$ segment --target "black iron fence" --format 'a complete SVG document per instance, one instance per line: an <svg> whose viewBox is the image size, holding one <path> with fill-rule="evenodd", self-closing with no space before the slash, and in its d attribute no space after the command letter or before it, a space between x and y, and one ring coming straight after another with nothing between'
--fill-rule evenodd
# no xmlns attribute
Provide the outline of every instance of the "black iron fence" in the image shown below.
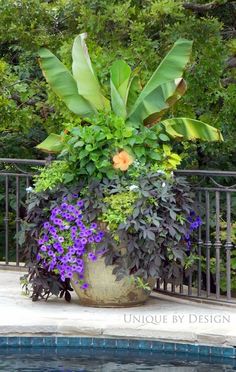
<svg viewBox="0 0 236 372"><path fill-rule="evenodd" d="M177 283L157 282L157 290L174 295L191 297L197 299L203 299L214 300L218 302L236 303L236 172L188 170L179 170L174 173L179 176L187 177L192 186L195 196L196 209L203 221L193 242L185 269L183 270L181 282ZM46 164L47 160L0 159L0 268L21 267L21 252L18 237L21 221L25 213L25 202L27 198L27 189L30 185L32 177L38 167Z"/></svg>
<svg viewBox="0 0 236 372"><path fill-rule="evenodd" d="M16 238L19 234L21 220L25 212L25 207L24 203L27 197L27 188L30 187L32 177L36 172L36 167L43 166L47 163L43 160L10 159L0 158L0 267L13 266L19 267L21 264L20 248L18 239Z"/></svg>
<svg viewBox="0 0 236 372"><path fill-rule="evenodd" d="M163 283L159 281L157 289L166 293L182 296L186 296L198 299L206 299L221 302L228 302L236 303L236 172L197 170L179 170L174 173L179 176L187 177L192 186L195 196L196 209L201 217L202 223L195 238L195 243L192 247L189 254L189 265L186 266L180 283Z"/></svg>

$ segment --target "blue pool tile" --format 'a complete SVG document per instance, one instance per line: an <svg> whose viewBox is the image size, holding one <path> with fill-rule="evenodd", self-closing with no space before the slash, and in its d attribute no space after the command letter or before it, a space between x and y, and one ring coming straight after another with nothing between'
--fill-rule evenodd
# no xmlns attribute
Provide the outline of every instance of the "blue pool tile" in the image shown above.
<svg viewBox="0 0 236 372"><path fill-rule="evenodd" d="M152 350L155 351L163 351L164 349L164 343L159 341L153 341L152 344Z"/></svg>
<svg viewBox="0 0 236 372"><path fill-rule="evenodd" d="M14 347L18 347L20 344L20 338L18 337L8 337L7 344L9 346Z"/></svg>
<svg viewBox="0 0 236 372"><path fill-rule="evenodd" d="M103 338L93 338L93 347L100 348L105 348L105 339Z"/></svg>
<svg viewBox="0 0 236 372"><path fill-rule="evenodd" d="M112 338L110 339L105 339L104 342L105 348L117 348L117 339L112 339Z"/></svg>
<svg viewBox="0 0 236 372"><path fill-rule="evenodd" d="M235 357L235 349L231 347L225 347L223 348L222 349L222 353L223 357L227 357L231 358Z"/></svg>
<svg viewBox="0 0 236 372"><path fill-rule="evenodd" d="M173 343L167 343L169 342L163 344L163 351L170 352L175 352L175 345L177 344Z"/></svg>
<svg viewBox="0 0 236 372"><path fill-rule="evenodd" d="M140 340L136 340L130 339L129 342L129 347L130 349L134 349L136 350L141 348L139 346Z"/></svg>
<svg viewBox="0 0 236 372"><path fill-rule="evenodd" d="M39 347L44 346L44 337L31 337L31 345L34 347Z"/></svg>
<svg viewBox="0 0 236 372"><path fill-rule="evenodd" d="M32 337L20 337L20 346L29 347L32 345Z"/></svg>
<svg viewBox="0 0 236 372"><path fill-rule="evenodd" d="M0 337L0 345L1 347L6 346L7 346L8 342L8 338L6 337Z"/></svg>
<svg viewBox="0 0 236 372"><path fill-rule="evenodd" d="M199 345L199 354L202 355L208 356L210 355L210 351L211 351L210 347L205 345Z"/></svg>
<svg viewBox="0 0 236 372"><path fill-rule="evenodd" d="M222 347L212 347L211 346L210 351L211 356L213 356L222 357L223 349Z"/></svg>
<svg viewBox="0 0 236 372"><path fill-rule="evenodd" d="M181 352L186 353L188 350L188 345L186 344L177 343L176 342L175 347L176 352Z"/></svg>
<svg viewBox="0 0 236 372"><path fill-rule="evenodd" d="M62 337L57 337L56 340L56 345L59 347L64 347L69 346L69 341L68 337L66 337L60 336Z"/></svg>
<svg viewBox="0 0 236 372"><path fill-rule="evenodd" d="M146 350L151 351L152 349L152 341L146 340L140 340L139 343L139 349L144 350Z"/></svg>
<svg viewBox="0 0 236 372"><path fill-rule="evenodd" d="M83 347L92 347L93 345L93 339L91 338L85 337L81 337L80 340L80 346Z"/></svg>
<svg viewBox="0 0 236 372"><path fill-rule="evenodd" d="M81 338L79 337L69 337L68 340L68 345L71 347L80 347L81 345Z"/></svg>
<svg viewBox="0 0 236 372"><path fill-rule="evenodd" d="M120 349L129 349L129 344L130 346L129 342L129 339L117 339L117 348Z"/></svg>
<svg viewBox="0 0 236 372"><path fill-rule="evenodd" d="M199 352L199 346L194 344L187 344L187 352L191 354L198 354Z"/></svg>
<svg viewBox="0 0 236 372"><path fill-rule="evenodd" d="M56 337L52 337L48 336L49 337L44 337L44 345L50 347L55 347L57 343L56 341Z"/></svg>

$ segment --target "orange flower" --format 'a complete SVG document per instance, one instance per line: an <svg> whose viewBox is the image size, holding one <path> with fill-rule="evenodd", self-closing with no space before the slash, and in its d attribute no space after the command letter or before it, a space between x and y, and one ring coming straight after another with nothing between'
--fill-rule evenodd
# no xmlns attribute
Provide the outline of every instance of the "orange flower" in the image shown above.
<svg viewBox="0 0 236 372"><path fill-rule="evenodd" d="M119 169L123 171L126 171L131 164L132 164L134 160L133 159L127 152L123 150L123 151L120 152L113 157L113 166L115 169Z"/></svg>

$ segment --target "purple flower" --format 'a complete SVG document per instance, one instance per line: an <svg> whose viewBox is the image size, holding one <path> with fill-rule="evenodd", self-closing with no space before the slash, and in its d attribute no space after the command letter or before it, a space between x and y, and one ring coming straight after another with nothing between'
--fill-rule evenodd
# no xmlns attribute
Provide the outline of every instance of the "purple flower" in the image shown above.
<svg viewBox="0 0 236 372"><path fill-rule="evenodd" d="M83 266L78 265L76 270L78 273L82 273L84 269Z"/></svg>
<svg viewBox="0 0 236 372"><path fill-rule="evenodd" d="M80 288L83 289L87 289L89 287L88 283L83 283L85 284L82 284Z"/></svg>
<svg viewBox="0 0 236 372"><path fill-rule="evenodd" d="M46 252L47 251L47 247L44 245L43 245L40 247L41 251Z"/></svg>
<svg viewBox="0 0 236 372"><path fill-rule="evenodd" d="M48 242L49 241L49 237L47 235L43 235L43 238L44 242Z"/></svg>
<svg viewBox="0 0 236 372"><path fill-rule="evenodd" d="M64 237L60 236L59 235L58 240L60 243L64 242Z"/></svg>
<svg viewBox="0 0 236 372"><path fill-rule="evenodd" d="M66 210L68 206L68 204L64 202L64 203L61 204L61 208L62 210Z"/></svg>
<svg viewBox="0 0 236 372"><path fill-rule="evenodd" d="M82 200L78 201L77 202L77 206L79 207L83 207L84 204Z"/></svg>
<svg viewBox="0 0 236 372"><path fill-rule="evenodd" d="M74 213L76 210L74 206L73 205L69 205L67 209L69 210L67 211Z"/></svg>
<svg viewBox="0 0 236 372"><path fill-rule="evenodd" d="M90 227L92 228L90 229L96 229L97 228L97 224L96 223L92 223Z"/></svg>
<svg viewBox="0 0 236 372"><path fill-rule="evenodd" d="M51 234L55 234L57 232L55 228L56 227L51 227L50 226L49 231Z"/></svg>
<svg viewBox="0 0 236 372"><path fill-rule="evenodd" d="M94 238L94 241L97 243L101 242L102 238L100 236L96 235Z"/></svg>
<svg viewBox="0 0 236 372"><path fill-rule="evenodd" d="M53 257L55 255L53 251L51 250L49 250L48 253L49 256Z"/></svg>
<svg viewBox="0 0 236 372"><path fill-rule="evenodd" d="M43 226L45 230L46 229L49 229L50 225L51 226L49 222L45 222Z"/></svg>
<svg viewBox="0 0 236 372"><path fill-rule="evenodd" d="M87 243L87 239L84 237L80 240L81 242L81 244L85 245Z"/></svg>
<svg viewBox="0 0 236 372"><path fill-rule="evenodd" d="M93 243L94 241L94 237L92 236L91 235L88 239L89 244L90 243Z"/></svg>
<svg viewBox="0 0 236 372"><path fill-rule="evenodd" d="M88 259L91 261L96 261L97 260L97 256L91 252L88 254Z"/></svg>

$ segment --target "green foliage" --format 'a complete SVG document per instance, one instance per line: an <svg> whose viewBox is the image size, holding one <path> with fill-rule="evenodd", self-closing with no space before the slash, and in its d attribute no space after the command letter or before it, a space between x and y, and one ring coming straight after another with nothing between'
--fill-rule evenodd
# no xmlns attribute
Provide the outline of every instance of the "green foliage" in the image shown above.
<svg viewBox="0 0 236 372"><path fill-rule="evenodd" d="M107 223L109 230L116 232L117 228L120 224L125 222L127 217L132 214L134 208L134 204L138 197L137 193L130 191L126 191L128 192L123 192L105 197L104 202L106 207L99 219L103 222Z"/></svg>
<svg viewBox="0 0 236 372"><path fill-rule="evenodd" d="M4 104L0 103L1 129L10 128L11 133L7 132L7 140L13 131L19 135L12 134L12 139L17 138L19 144L25 150L24 142L27 141L26 156L40 156L33 149L37 142L36 138L32 135L36 127L41 138L45 137L45 133L58 132L64 128L64 122L76 123L76 119L55 96L54 92L47 90L37 62L36 53L40 47L47 47L59 56L68 68L71 64L71 53L72 35L87 31L89 35L88 44L92 60L99 79L105 90L106 96L109 92L109 79L108 72L114 60L121 59L129 63L132 69L136 69L142 86L173 43L179 37L193 40L193 55L191 63L185 75L189 88L183 99L174 110L173 115L182 115L197 119L201 118L208 123L222 129L225 143L210 145L212 144L190 145L188 152L194 166L235 169L236 150L235 131L235 84L222 85L222 80L235 77L235 69L227 69L225 63L229 56L235 56L234 37L235 8L231 2L222 2L222 6L207 12L199 13L184 9L182 0L141 1L135 0L108 1L102 0L60 0L43 2L38 0L0 1L0 57L7 66L9 73L2 75L3 81L0 85L0 99ZM8 146L1 146L1 156L8 156ZM19 146L11 150L12 155L19 153ZM19 85L24 86L25 92L18 92ZM190 160L182 165L191 167ZM27 93L30 99L22 99ZM12 81L20 84L12 85ZM181 146L177 151L183 151Z"/></svg>
<svg viewBox="0 0 236 372"><path fill-rule="evenodd" d="M137 167L146 171L149 167L154 171L162 170L166 171L170 171L176 168L181 161L181 157L173 151L171 145L167 144L170 140L168 136L164 134L164 130L161 126L149 128L142 126L135 128L126 124L124 119L113 114L105 114L101 113L89 119L91 125L78 125L71 128L68 124L68 132L62 134L63 149L61 153L60 158L68 162L69 167L73 172L72 177L79 178L82 176L89 178L94 177L101 179L105 176L111 179L117 174L122 173L122 171L115 170L113 166L113 156L123 149L127 151L133 158L134 162L129 168L127 172L131 174L135 172Z"/></svg>
<svg viewBox="0 0 236 372"><path fill-rule="evenodd" d="M130 66L121 60L115 61L111 68L111 105L116 117L122 117L127 124L135 128L146 126L160 126L159 121L163 125L170 136L174 138L192 139L199 139L212 141L223 140L220 131L200 121L186 118L173 118L162 121L161 119L166 110L175 104L178 99L186 92L186 84L182 77L184 69L189 60L193 43L185 39L177 39L172 48L158 66L142 90L138 92L136 88L139 84L137 74L132 75ZM74 41L72 51L72 74L56 56L47 49L43 48L39 50L40 62L43 73L52 89L71 111L81 117L88 117L87 122L90 122L89 117L99 112L108 114L110 110L110 103L102 94L100 85L94 72L85 42L87 34L83 33L77 36ZM56 149L50 134L49 139L36 147L48 151ZM58 138L55 139L57 145Z"/></svg>
<svg viewBox="0 0 236 372"><path fill-rule="evenodd" d="M99 219L111 223L111 228L107 230L107 241L103 242L104 247L108 248L106 255L106 264L116 263L114 271L118 278L131 274L142 279L145 283L149 277L166 279L169 283L174 277L178 282L187 254L187 247L184 237L189 228L188 217L193 207L189 186L183 178L167 177L159 173L146 172L137 177L133 185L134 179L128 176L117 177L112 180L92 181L83 193L83 197L85 209L84 213L89 221ZM113 229L117 228L115 234Z"/></svg>
<svg viewBox="0 0 236 372"><path fill-rule="evenodd" d="M66 162L62 161L54 161L53 163L48 165L43 168L42 169L39 175L35 175L34 178L34 192L39 193L43 191L50 190L52 190L55 186L59 184L66 183L67 181L68 165Z"/></svg>

